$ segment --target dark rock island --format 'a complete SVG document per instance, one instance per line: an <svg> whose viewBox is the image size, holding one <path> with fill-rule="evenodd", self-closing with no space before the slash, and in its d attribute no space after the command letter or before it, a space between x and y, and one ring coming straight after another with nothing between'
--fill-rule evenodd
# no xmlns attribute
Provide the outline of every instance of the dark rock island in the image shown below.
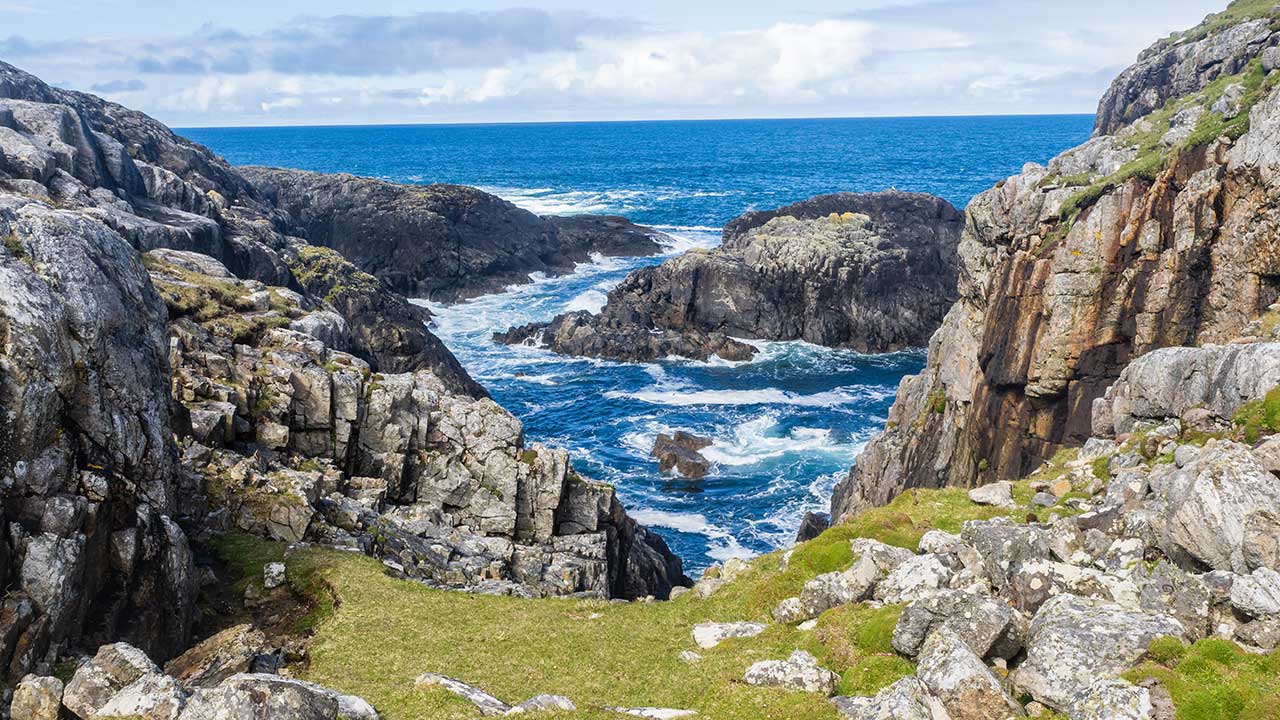
<svg viewBox="0 0 1280 720"><path fill-rule="evenodd" d="M823 196L774 211L749 213L726 225L722 247L709 251L693 251L657 266L636 270L609 294L607 305L597 315L579 311L496 335L501 343L541 342L559 353L631 361L648 361L674 355L698 359L716 356L731 360L749 359L756 349L738 339L793 340L878 353L925 345L954 300L956 283L956 245L963 227L963 215L944 200L925 195L892 191L873 194L842 194Z"/></svg>

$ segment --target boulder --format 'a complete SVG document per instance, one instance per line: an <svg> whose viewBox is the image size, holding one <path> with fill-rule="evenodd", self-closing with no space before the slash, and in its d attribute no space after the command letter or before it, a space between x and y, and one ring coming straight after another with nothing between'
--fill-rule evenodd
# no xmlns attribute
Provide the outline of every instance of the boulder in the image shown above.
<svg viewBox="0 0 1280 720"><path fill-rule="evenodd" d="M774 617L778 622L793 623L815 618L830 608L861 601L867 598L877 582L899 566L915 557L910 551L884 544L874 540L859 538L850 543L855 560L852 567L844 571L823 574L805 584L800 596L782 601L774 610Z"/></svg>
<svg viewBox="0 0 1280 720"><path fill-rule="evenodd" d="M1011 659L1021 651L1027 629L1025 619L1005 602L984 595L958 590L944 590L914 601L904 608L891 638L894 649L908 657L917 657L929 636L938 629L945 628L956 635L980 658L996 657Z"/></svg>
<svg viewBox="0 0 1280 720"><path fill-rule="evenodd" d="M1008 508L1016 507L1012 496L1013 487L1012 482L1006 481L1002 481L978 487L970 490L968 494L970 500L977 504Z"/></svg>
<svg viewBox="0 0 1280 720"><path fill-rule="evenodd" d="M1268 539L1261 538L1249 528L1270 527L1267 518L1280 517L1280 481L1259 464L1248 447L1229 441L1222 441L1206 447L1199 457L1173 473L1158 490L1166 505L1161 542L1164 551L1175 560L1243 574L1250 572L1249 557L1259 558L1267 554ZM1246 552L1247 537L1251 548Z"/></svg>
<svg viewBox="0 0 1280 720"><path fill-rule="evenodd" d="M175 678L187 688L211 687L234 675L248 672L252 669L255 658L269 650L265 635L248 624L241 624L222 631L201 642L165 665L165 672Z"/></svg>
<svg viewBox="0 0 1280 720"><path fill-rule="evenodd" d="M815 657L803 650L795 650L788 659L760 661L751 665L743 677L747 684L760 687L771 687L803 692L831 695L835 690L840 678L833 672L821 667Z"/></svg>
<svg viewBox="0 0 1280 720"><path fill-rule="evenodd" d="M106 718L137 718L141 720L177 720L186 702L186 695L175 679L169 676L157 673L148 673L116 692L105 705L98 709L95 717Z"/></svg>
<svg viewBox="0 0 1280 720"><path fill-rule="evenodd" d="M953 570L937 555L927 554L912 557L899 565L882 580L877 583L874 593L875 599L888 604L901 604L908 603L947 587L953 576Z"/></svg>
<svg viewBox="0 0 1280 720"><path fill-rule="evenodd" d="M102 646L93 657L82 663L76 670L63 692L63 703L68 710L77 716L86 720L93 717L118 692L144 676L158 675L161 670L140 650L125 643L116 643Z"/></svg>
<svg viewBox="0 0 1280 720"><path fill-rule="evenodd" d="M1275 616L1280 618L1280 572L1266 568L1260 568L1248 576L1237 579L1231 587L1230 598L1232 606L1249 617L1261 619Z"/></svg>
<svg viewBox="0 0 1280 720"><path fill-rule="evenodd" d="M853 720L951 720L940 701L930 695L925 687L917 677L911 676L902 679L883 689L875 697L835 697L832 702L843 717Z"/></svg>
<svg viewBox="0 0 1280 720"><path fill-rule="evenodd" d="M9 720L59 720L62 706L63 684L61 680L50 676L26 676L14 689L9 712Z"/></svg>
<svg viewBox="0 0 1280 720"><path fill-rule="evenodd" d="M796 544L803 543L816 538L828 529L831 524L829 516L820 513L806 512L803 518L795 539Z"/></svg>
<svg viewBox="0 0 1280 720"><path fill-rule="evenodd" d="M978 656L974 654L959 636L944 627L934 632L925 643L918 659L917 676L932 696L939 700L953 720L999 720L1023 716L1022 707L1005 691L1001 683Z"/></svg>
<svg viewBox="0 0 1280 720"><path fill-rule="evenodd" d="M1003 588L1011 579L1017 567L1024 563L1049 558L1051 554L1051 536L1043 527L1017 524L1005 517L984 521L969 521L963 524L962 537L965 543L976 549L982 558L986 576L994 588Z"/></svg>
<svg viewBox="0 0 1280 720"><path fill-rule="evenodd" d="M1083 699L1096 679L1118 675L1135 665L1145 653L1152 641L1165 636L1184 637L1184 627L1169 615L1143 613L1127 610L1113 603L1059 594L1045 602L1031 622L1026 643L1026 659L1012 674L1010 679L1016 689L1055 709L1070 712Z"/></svg>
<svg viewBox="0 0 1280 720"><path fill-rule="evenodd" d="M367 702L357 697L341 694L314 684L273 675L257 674L237 674L214 687L197 689L191 695L180 716L180 720L297 720L377 720L378 715Z"/></svg>
<svg viewBox="0 0 1280 720"><path fill-rule="evenodd" d="M674 469L686 478L697 479L705 477L711 464L698 452L712 444L711 440L678 430L673 436L658 434L651 455L659 460L659 468L662 473Z"/></svg>
<svg viewBox="0 0 1280 720"><path fill-rule="evenodd" d="M1071 714L1072 720L1156 720L1151 694L1147 688L1136 686L1120 679L1108 678L1100 678L1091 684L1076 702Z"/></svg>

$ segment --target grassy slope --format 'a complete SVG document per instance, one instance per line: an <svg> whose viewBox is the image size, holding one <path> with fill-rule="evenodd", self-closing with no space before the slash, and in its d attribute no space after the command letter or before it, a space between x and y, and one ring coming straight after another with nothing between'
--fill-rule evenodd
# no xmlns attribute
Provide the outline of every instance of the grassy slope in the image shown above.
<svg viewBox="0 0 1280 720"><path fill-rule="evenodd" d="M288 560L290 585L319 605L304 623L314 633L309 667L298 670L301 676L369 699L388 720L447 720L479 717L469 704L441 690L415 688L414 679L423 672L437 672L471 683L513 704L540 692L569 695L581 709L573 718L617 717L598 708L608 705L647 705L694 709L716 720L837 718L825 697L748 687L740 679L754 661L787 657L794 649L806 649L842 675L841 694L871 694L914 670L910 663L894 654L888 643L901 608L843 607L824 613L816 629L808 632L773 624L762 636L727 643L702 653L704 660L693 666L678 660L681 650L697 650L690 635L694 624L705 621L768 620L771 609L817 575L851 565L850 537L867 536L914 549L923 533L933 528L957 531L965 520L1009 513L1024 518L1028 511L1002 511L972 504L963 490L909 492L887 507L873 510L796 549L786 570L780 570L781 553L758 558L743 574L706 601L689 594L671 603L627 604L569 600L521 600L438 591L387 576L379 562L359 555L319 549L297 551ZM259 575L262 564L282 556L282 546L233 535L220 542L218 549L246 579ZM1032 493L1023 483L1016 494L1025 503Z"/></svg>

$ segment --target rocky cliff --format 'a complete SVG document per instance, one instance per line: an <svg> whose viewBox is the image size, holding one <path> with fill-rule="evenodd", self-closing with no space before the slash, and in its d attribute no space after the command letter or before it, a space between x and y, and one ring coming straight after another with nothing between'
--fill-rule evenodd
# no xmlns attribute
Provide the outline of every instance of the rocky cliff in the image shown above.
<svg viewBox="0 0 1280 720"><path fill-rule="evenodd" d="M844 194L824 196L774 211L750 213L728 224L721 249L696 251L629 275L609 296L608 302L598 315L579 311L502 334L497 339L509 343L539 341L564 354L642 361L676 355L701 359L714 355L729 359L749 359L755 349L737 339L797 340L870 352L886 352L925 344L955 298L955 246L962 228L962 215L942 199L894 191L875 194Z"/></svg>
<svg viewBox="0 0 1280 720"><path fill-rule="evenodd" d="M402 185L343 174L335 175L261 167L245 167L237 169L287 215L290 232L340 252L363 270L385 281L392 289L407 296L449 302L498 291L510 285L528 282L530 273L563 274L573 271L575 264L588 261L593 254L639 256L660 253L662 234L617 217L587 216L568 218L542 218L476 188L448 185Z"/></svg>
<svg viewBox="0 0 1280 720"><path fill-rule="evenodd" d="M1159 347L1224 342L1237 337L1280 296L1280 257L1276 243L1280 209L1276 136L1280 133L1277 33L1269 4L1236 3L1198 28L1154 46L1117 80L1100 105L1095 138L1042 166L1034 164L971 201L960 246L959 299L930 343L926 370L902 382L886 431L869 445L832 499L834 516L887 501L906 488L974 485L1024 475L1065 444L1078 444L1088 437L1093 404L1132 358Z"/></svg>
<svg viewBox="0 0 1280 720"><path fill-rule="evenodd" d="M196 571L189 539L231 527L269 537L344 545L385 559L397 572L435 585L520 594L588 594L600 597L663 596L686 579L664 543L628 518L611 489L577 476L563 451L525 445L520 422L493 403L424 325L426 314L338 253L289 234L290 223L259 190L215 155L144 116L90 96L51 88L32 76L0 62L0 388L0 508L7 527L0 544L0 663L10 688L28 671L46 671L69 651L124 638L158 660L184 649L192 626Z"/></svg>

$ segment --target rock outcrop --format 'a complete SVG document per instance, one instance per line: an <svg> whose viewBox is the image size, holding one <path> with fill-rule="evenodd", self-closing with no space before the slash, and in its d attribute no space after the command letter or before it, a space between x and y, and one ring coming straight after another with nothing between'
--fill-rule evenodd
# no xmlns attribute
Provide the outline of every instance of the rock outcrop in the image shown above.
<svg viewBox="0 0 1280 720"><path fill-rule="evenodd" d="M287 215L290 232L307 238L311 243L335 249L362 269L387 283L395 291L411 297L452 302L528 282L530 273L561 274L572 272L576 264L589 261L593 254L629 256L652 255L662 251L663 234L618 217L590 216L542 218L478 189L453 185L403 185L345 174L332 175L276 168L242 167L236 169Z"/></svg>
<svg viewBox="0 0 1280 720"><path fill-rule="evenodd" d="M905 488L978 485L1023 476L1064 445L1080 444L1089 436L1094 402L1132 359L1162 347L1223 343L1243 335L1280 295L1280 250L1274 241L1280 217L1280 156L1275 151L1280 125L1279 76L1259 57L1280 41L1271 17L1227 23L1213 19L1175 43L1161 42L1118 79L1101 104L1096 137L1042 166L1034 164L971 201L960 246L959 299L931 341L925 372L902 381L887 430L869 444L833 497L833 517L886 502Z"/></svg>
<svg viewBox="0 0 1280 720"><path fill-rule="evenodd" d="M955 298L955 249L962 227L962 215L943 200L929 196L892 191L868 195L844 194L821 197L769 213L752 213L727 225L722 246L714 251L694 251L659 265L634 271L610 295L599 315L580 311L497 335L499 341L511 344L540 341L559 353L644 362L673 355L701 359L716 356L732 360L750 359L756 349L737 339L802 340L821 345L879 353L924 345Z"/></svg>
<svg viewBox="0 0 1280 720"><path fill-rule="evenodd" d="M190 642L196 573L188 538L231 526L270 537L351 546L388 559L407 575L444 586L532 594L585 592L600 597L662 596L686 581L664 542L628 517L611 489L577 476L563 451L525 445L520 422L493 403L424 324L429 315L335 252L279 231L290 224L268 199L223 160L145 116L85 94L59 90L0 62L0 386L0 511L6 523L0 544L0 665L11 688L27 673L45 674L67 654L124 639L161 662L179 654ZM565 231L581 244L588 228Z"/></svg>

